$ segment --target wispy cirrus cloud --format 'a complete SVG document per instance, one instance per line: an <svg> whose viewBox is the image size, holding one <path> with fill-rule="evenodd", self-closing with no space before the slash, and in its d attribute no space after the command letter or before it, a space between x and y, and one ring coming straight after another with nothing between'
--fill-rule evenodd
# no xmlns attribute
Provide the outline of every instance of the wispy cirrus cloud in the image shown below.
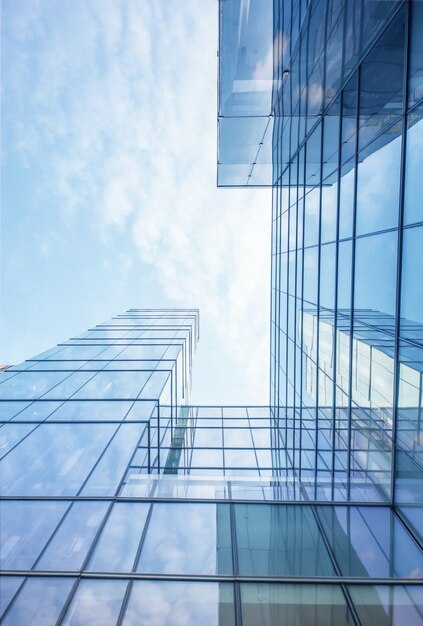
<svg viewBox="0 0 423 626"><path fill-rule="evenodd" d="M6 147L28 163L41 154L46 176L36 184L38 203L53 193L66 221L81 220L81 226L92 229L98 239L107 244L123 233L137 253L132 259L124 248L119 256L126 271L142 271L147 265L154 274L156 286L174 306L199 306L204 333L195 376L204 401L263 402L267 401L270 239L270 194L260 190L220 190L216 188L216 74L217 11L215 1L141 0L56 1L32 0L19 6L7 1L5 11L8 23L8 47L14 52L4 79L13 108L6 109L10 131ZM133 293L133 306L143 306L143 293ZM225 384L224 392L212 387Z"/></svg>

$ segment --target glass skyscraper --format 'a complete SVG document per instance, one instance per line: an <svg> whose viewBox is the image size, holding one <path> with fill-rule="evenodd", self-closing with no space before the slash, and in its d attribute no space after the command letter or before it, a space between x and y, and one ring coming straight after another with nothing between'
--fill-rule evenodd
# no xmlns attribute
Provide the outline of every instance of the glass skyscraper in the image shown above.
<svg viewBox="0 0 423 626"><path fill-rule="evenodd" d="M270 396L268 406L191 406L190 397L192 361L199 337L199 310L155 310L133 309L0 374L1 583L0 614L5 625L49 624L257 626L417 626L423 624L423 167L423 2L397 0L219 0L219 113L218 185L223 186L273 186Z"/></svg>

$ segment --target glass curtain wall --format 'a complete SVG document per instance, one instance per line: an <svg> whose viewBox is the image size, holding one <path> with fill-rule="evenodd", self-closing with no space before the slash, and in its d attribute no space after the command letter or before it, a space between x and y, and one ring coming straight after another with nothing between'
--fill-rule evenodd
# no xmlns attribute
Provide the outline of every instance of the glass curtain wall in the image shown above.
<svg viewBox="0 0 423 626"><path fill-rule="evenodd" d="M420 1L349 2L326 0L274 2L274 41L280 42L274 57L273 210L272 261L271 381L270 394L275 419L284 438L287 454L297 475L321 480L331 479L334 498L338 489L343 489L345 500L356 499L355 479L373 482L382 500L395 503L397 512L420 540L423 535L422 389L422 233L421 182L423 110L423 5Z"/></svg>

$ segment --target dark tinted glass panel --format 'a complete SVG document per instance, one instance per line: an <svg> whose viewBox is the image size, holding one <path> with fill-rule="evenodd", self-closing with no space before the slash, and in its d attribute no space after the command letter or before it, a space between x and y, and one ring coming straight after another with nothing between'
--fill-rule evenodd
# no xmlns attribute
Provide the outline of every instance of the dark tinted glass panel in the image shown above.
<svg viewBox="0 0 423 626"><path fill-rule="evenodd" d="M402 114L404 65L405 19L405 12L403 8L397 15L378 41L373 49L363 62L361 71L360 92L360 122L359 142L360 148L367 144L396 118Z"/></svg>
<svg viewBox="0 0 423 626"><path fill-rule="evenodd" d="M411 4L410 27L409 70L409 106L412 106L423 98L423 40L422 36L423 22L423 5L421 0L412 0Z"/></svg>

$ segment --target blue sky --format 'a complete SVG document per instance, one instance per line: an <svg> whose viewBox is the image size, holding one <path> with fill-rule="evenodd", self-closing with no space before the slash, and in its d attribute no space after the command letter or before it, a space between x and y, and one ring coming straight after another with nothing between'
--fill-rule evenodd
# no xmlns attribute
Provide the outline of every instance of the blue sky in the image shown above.
<svg viewBox="0 0 423 626"><path fill-rule="evenodd" d="M217 0L89 0L3 0L3 18L2 189L2 294L0 362L16 363L130 307L199 307L202 335L194 365L193 403L264 403L268 402L270 263L270 191L216 189L216 98Z"/></svg>

